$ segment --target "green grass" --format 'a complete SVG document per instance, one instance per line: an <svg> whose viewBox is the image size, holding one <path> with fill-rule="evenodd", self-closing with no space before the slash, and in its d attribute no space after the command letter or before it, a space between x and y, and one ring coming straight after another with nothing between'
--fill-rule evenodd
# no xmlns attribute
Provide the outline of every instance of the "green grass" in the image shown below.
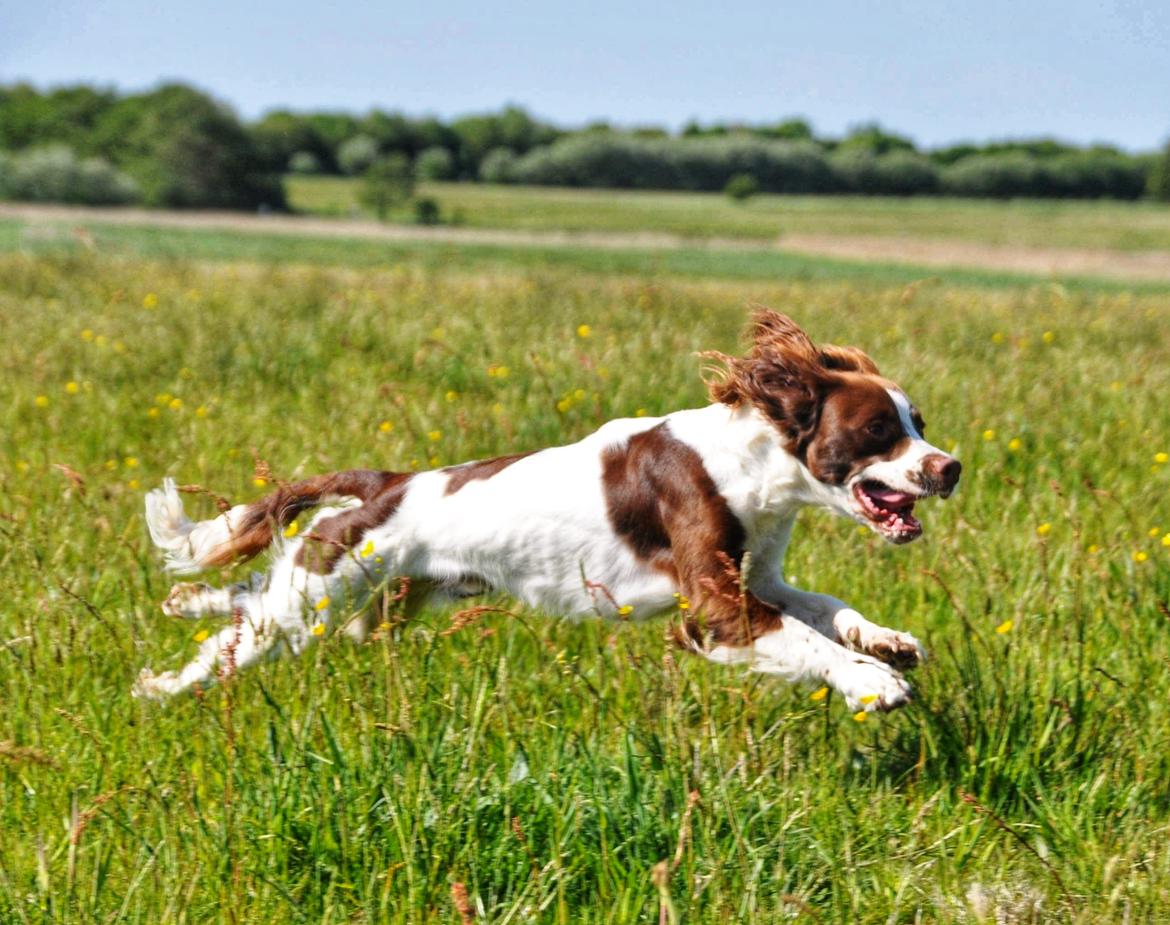
<svg viewBox="0 0 1170 925"><path fill-rule="evenodd" d="M450 885L463 883L485 922L657 922L665 899L685 922L1148 922L1170 915L1170 730L1165 603L1170 596L1170 468L1154 458L1170 448L1170 308L1165 295L1041 286L919 288L878 277L719 281L498 260L482 262L406 249L388 267L205 263L102 249L95 255L58 250L0 255L0 922L454 922ZM360 647L329 636L302 660L270 663L200 697L154 706L128 697L138 667L172 668L192 655L199 625L165 619L157 609L169 586L141 522L141 493L168 474L238 500L253 498L252 449L284 477L354 465L409 469L576 439L611 417L702 403L696 349L733 350L751 300L787 309L819 339L862 344L925 410L932 437L964 460L964 485L953 500L923 508L927 537L897 550L841 520L811 511L803 517L785 569L802 586L841 596L870 616L923 637L934 658L914 675L918 701L899 713L855 723L839 701L664 648L664 625L573 624L523 609L449 633L451 611L430 611ZM151 233L180 253L229 243ZM305 263L299 242L283 240L291 260ZM652 871L669 863L661 894Z"/></svg>
<svg viewBox="0 0 1170 925"><path fill-rule="evenodd" d="M471 227L551 231L656 232L683 236L767 239L794 233L907 237L1034 247L1080 247L1128 250L1170 249L1170 210L1163 204L1149 203L1023 200L1018 201L962 200L935 197L901 198L760 195L743 204L716 193L643 192L495 186L479 184L421 183L417 194L436 198L444 216ZM357 179L289 176L285 182L290 206L301 212L346 216L362 213L356 201ZM391 219L411 222L413 214L405 207Z"/></svg>
<svg viewBox="0 0 1170 925"><path fill-rule="evenodd" d="M123 259L252 263L269 266L293 264L374 269L405 265L436 271L516 272L560 269L591 274L754 281L786 280L811 283L849 281L930 290L941 284L1012 289L1024 285L1056 285L1059 289L1101 292L1167 292L1170 284L1153 281L1132 282L1090 277L1049 278L994 270L963 268L918 267L911 264L852 261L762 250L612 248L584 246L510 246L495 244L380 241L373 239L202 229L189 229L76 222L67 225L0 218L0 251L42 255L85 254L89 248L78 236L79 228L98 253Z"/></svg>

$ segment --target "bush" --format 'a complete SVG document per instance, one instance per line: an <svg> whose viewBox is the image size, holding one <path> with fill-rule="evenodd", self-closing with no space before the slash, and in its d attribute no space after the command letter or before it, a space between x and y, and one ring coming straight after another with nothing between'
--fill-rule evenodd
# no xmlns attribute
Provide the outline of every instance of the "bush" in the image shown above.
<svg viewBox="0 0 1170 925"><path fill-rule="evenodd" d="M321 173L321 165L317 156L310 151L301 150L293 153L288 160L288 170L294 174L311 175Z"/></svg>
<svg viewBox="0 0 1170 925"><path fill-rule="evenodd" d="M1034 157L1022 153L1011 153L1002 155L974 155L961 160L943 170L941 176L943 191L951 195L973 197L1010 198L1036 195L1039 188L1040 169Z"/></svg>
<svg viewBox="0 0 1170 925"><path fill-rule="evenodd" d="M517 156L511 149L503 147L497 147L488 152L481 162L479 169L479 179L487 183L504 184L514 182L514 175Z"/></svg>
<svg viewBox="0 0 1170 925"><path fill-rule="evenodd" d="M759 190L759 183L751 174L741 173L732 177L724 187L724 192L732 201L743 202L755 195Z"/></svg>
<svg viewBox="0 0 1170 925"><path fill-rule="evenodd" d="M377 143L371 136L360 134L352 137L342 143L337 149L336 158L338 165L343 172L351 176L356 176L366 173L378 158L379 152Z"/></svg>
<svg viewBox="0 0 1170 925"><path fill-rule="evenodd" d="M434 199L427 196L414 200L414 219L416 224L423 225L436 225L440 223L440 208L438 202Z"/></svg>
<svg viewBox="0 0 1170 925"><path fill-rule="evenodd" d="M1147 188L1148 195L1158 201L1170 202L1170 143L1167 143L1166 148L1154 163L1149 173Z"/></svg>
<svg viewBox="0 0 1170 925"><path fill-rule="evenodd" d="M408 200L413 192L414 180L408 159L402 154L396 153L377 159L365 173L359 193L359 200L362 205L374 211L379 219L384 221L389 211L394 207Z"/></svg>
<svg viewBox="0 0 1170 925"><path fill-rule="evenodd" d="M417 179L422 180L441 181L453 178L455 174L455 166L454 159L449 151L445 147L433 146L421 152L415 160L415 175Z"/></svg>
<svg viewBox="0 0 1170 925"><path fill-rule="evenodd" d="M516 161L513 172L516 181L529 184L652 189L722 190L736 173L752 174L763 191L782 193L811 193L832 191L832 176L821 150L814 144L760 139L749 136L703 137L676 139L643 139L600 131L567 137L549 146L535 149Z"/></svg>
<svg viewBox="0 0 1170 925"><path fill-rule="evenodd" d="M867 195L896 195L900 196L933 193L937 191L939 181L938 168L923 156L899 149L884 155L875 155L872 151L859 147L838 149L830 156L830 163L837 187L842 191Z"/></svg>
<svg viewBox="0 0 1170 925"><path fill-rule="evenodd" d="M28 151L21 154L0 158L0 198L22 201L67 203L91 205L121 205L138 201L141 193L134 181L101 158L80 159L70 150L62 145Z"/></svg>

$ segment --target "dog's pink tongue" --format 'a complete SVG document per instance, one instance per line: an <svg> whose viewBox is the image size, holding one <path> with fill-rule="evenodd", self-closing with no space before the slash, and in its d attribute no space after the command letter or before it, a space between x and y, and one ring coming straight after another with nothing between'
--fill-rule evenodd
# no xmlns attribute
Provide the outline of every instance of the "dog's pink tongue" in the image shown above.
<svg viewBox="0 0 1170 925"><path fill-rule="evenodd" d="M870 490L867 492L870 496L885 504L892 505L901 505L914 500L914 496L907 493L886 488Z"/></svg>

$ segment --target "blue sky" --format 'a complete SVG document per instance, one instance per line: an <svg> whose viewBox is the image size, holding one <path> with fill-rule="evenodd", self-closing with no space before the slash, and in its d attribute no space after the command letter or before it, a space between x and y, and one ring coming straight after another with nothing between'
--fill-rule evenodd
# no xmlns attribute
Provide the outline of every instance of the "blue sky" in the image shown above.
<svg viewBox="0 0 1170 925"><path fill-rule="evenodd" d="M801 114L822 134L839 134L856 123L875 120L930 147L955 141L1050 135L1077 142L1107 141L1137 151L1161 145L1170 134L1170 8L1166 0L922 2L746 2L742 3L550 2L336 3L301 0L160 4L131 0L50 0L7 6L0 31L0 82L26 78L41 86L80 81L141 90L167 78L187 80L231 103L247 118L277 107L365 110L373 106L447 117L515 103L566 127L603 117L622 125L655 123L677 128L689 119L767 121Z"/></svg>

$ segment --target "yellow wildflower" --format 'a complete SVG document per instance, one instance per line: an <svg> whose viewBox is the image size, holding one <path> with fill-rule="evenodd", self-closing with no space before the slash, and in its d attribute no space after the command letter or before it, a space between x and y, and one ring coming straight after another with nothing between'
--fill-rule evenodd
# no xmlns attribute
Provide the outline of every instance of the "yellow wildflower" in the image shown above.
<svg viewBox="0 0 1170 925"><path fill-rule="evenodd" d="M823 701L828 695L830 689L826 686L822 686L810 694L810 699L815 702Z"/></svg>
<svg viewBox="0 0 1170 925"><path fill-rule="evenodd" d="M1157 452L1154 457L1154 461L1159 464L1165 464L1170 461L1170 454L1163 452Z"/></svg>
<svg viewBox="0 0 1170 925"><path fill-rule="evenodd" d="M1042 335L1043 342L1047 344L1051 344L1055 340L1055 336L1054 332L1050 331L1045 331Z"/></svg>
<svg viewBox="0 0 1170 925"><path fill-rule="evenodd" d="M75 381L70 381L66 383L65 388L66 394L75 395L81 390L79 384Z"/></svg>
<svg viewBox="0 0 1170 925"><path fill-rule="evenodd" d="M993 343L998 344L1002 344L1005 340L1005 335L1001 332L997 331L992 334L991 339Z"/></svg>
<svg viewBox="0 0 1170 925"><path fill-rule="evenodd" d="M852 718L856 722L865 722L867 718L867 711L862 710L853 714Z"/></svg>
<svg viewBox="0 0 1170 925"><path fill-rule="evenodd" d="M645 408L637 408L634 414L635 417L643 417L647 415L647 412Z"/></svg>
<svg viewBox="0 0 1170 925"><path fill-rule="evenodd" d="M1051 525L1048 523L1043 523L1037 526L1036 531L1037 535L1043 537L1048 535L1051 531Z"/></svg>
<svg viewBox="0 0 1170 925"><path fill-rule="evenodd" d="M145 295L142 301L142 304L145 309L150 310L157 308L159 301L157 294L150 292Z"/></svg>
<svg viewBox="0 0 1170 925"><path fill-rule="evenodd" d="M311 631L314 636L320 636L324 635L325 631L325 625L322 623L318 623L313 626Z"/></svg>
<svg viewBox="0 0 1170 925"><path fill-rule="evenodd" d="M128 487L133 490L137 490L141 487L138 479L131 479L128 483Z"/></svg>
<svg viewBox="0 0 1170 925"><path fill-rule="evenodd" d="M327 596L322 596L315 605L314 609L319 612L324 610L330 606L330 598Z"/></svg>
<svg viewBox="0 0 1170 925"><path fill-rule="evenodd" d="M577 327L577 337L584 339L591 337L592 331L591 326L587 324L582 324Z"/></svg>
<svg viewBox="0 0 1170 925"><path fill-rule="evenodd" d="M458 400L459 396L458 392L453 390L448 390L445 394L445 399L449 404Z"/></svg>
<svg viewBox="0 0 1170 925"><path fill-rule="evenodd" d="M991 441L995 439L996 434L995 429L988 429L984 430L982 436L985 441Z"/></svg>
<svg viewBox="0 0 1170 925"><path fill-rule="evenodd" d="M196 417L201 419L207 417L209 412L208 407L201 405L195 411Z"/></svg>
<svg viewBox="0 0 1170 925"><path fill-rule="evenodd" d="M561 413L566 413L572 406L570 399L565 398L558 401L555 408Z"/></svg>
<svg viewBox="0 0 1170 925"><path fill-rule="evenodd" d="M1132 553L1132 558L1135 563L1142 563L1148 560L1148 554L1142 550L1137 550Z"/></svg>
<svg viewBox="0 0 1170 925"><path fill-rule="evenodd" d="M874 694L869 694L859 698L859 702L863 705L869 705L873 703L878 699L878 695Z"/></svg>
<svg viewBox="0 0 1170 925"><path fill-rule="evenodd" d="M1021 449L1022 445L1022 441L1018 438L1014 438L1009 441L1007 446L1008 450L1012 452L1016 452Z"/></svg>
<svg viewBox="0 0 1170 925"><path fill-rule="evenodd" d="M393 423L388 420L382 420L378 426L378 430L382 433L389 433L393 431L394 427Z"/></svg>
<svg viewBox="0 0 1170 925"><path fill-rule="evenodd" d="M137 457L131 456L126 456L123 461L123 464L128 468L135 468L139 466L139 461Z"/></svg>
<svg viewBox="0 0 1170 925"><path fill-rule="evenodd" d="M207 630L200 630L194 634L192 638L197 643L201 643L208 639L210 634Z"/></svg>
<svg viewBox="0 0 1170 925"><path fill-rule="evenodd" d="M117 469L118 465L117 461L113 459L107 459L104 464L104 468L108 471L113 471Z"/></svg>
<svg viewBox="0 0 1170 925"><path fill-rule="evenodd" d="M375 547L372 540L367 540L360 550L360 554L362 558L367 558L373 554Z"/></svg>
<svg viewBox="0 0 1170 925"><path fill-rule="evenodd" d="M1160 532L1159 528L1155 527L1150 527L1146 534L1151 538L1156 538Z"/></svg>
<svg viewBox="0 0 1170 925"><path fill-rule="evenodd" d="M1170 533L1166 533L1161 539L1161 545L1164 547L1170 547Z"/></svg>
<svg viewBox="0 0 1170 925"><path fill-rule="evenodd" d="M1093 543L1087 547L1086 552L1091 555L1096 554L1100 548L1097 544ZM1170 545L1169 543L1165 545Z"/></svg>
<svg viewBox="0 0 1170 925"><path fill-rule="evenodd" d="M254 486L261 488L267 486L267 479L260 477L254 477L252 481Z"/></svg>
<svg viewBox="0 0 1170 925"><path fill-rule="evenodd" d="M181 409L183 405L183 402L181 398L176 397L171 399L168 403L169 409L173 411L177 411Z"/></svg>
<svg viewBox="0 0 1170 925"><path fill-rule="evenodd" d="M442 432L439 430L432 430L427 433L428 439L432 442L439 442L442 438Z"/></svg>
<svg viewBox="0 0 1170 925"><path fill-rule="evenodd" d="M299 533L299 524L294 520L286 526L282 533L285 538L293 538Z"/></svg>
<svg viewBox="0 0 1170 925"><path fill-rule="evenodd" d="M147 412L148 417L155 418L159 417L159 411L158 407L150 407Z"/></svg>
<svg viewBox="0 0 1170 925"><path fill-rule="evenodd" d="M678 608L685 611L690 609L690 603L687 597L680 595L678 603Z"/></svg>
<svg viewBox="0 0 1170 925"><path fill-rule="evenodd" d="M633 607L630 605L623 605L618 608L618 614L623 617L629 616L633 611Z"/></svg>
<svg viewBox="0 0 1170 925"><path fill-rule="evenodd" d="M15 465L18 472L22 474L27 473L30 467L29 463L25 461L21 460L22 461L17 461Z"/></svg>
<svg viewBox="0 0 1170 925"><path fill-rule="evenodd" d="M90 329L84 329L81 333L81 338L87 342L91 342L94 338L94 332Z"/></svg>
<svg viewBox="0 0 1170 925"><path fill-rule="evenodd" d="M995 628L996 634L1003 635L1008 633L1014 628L1014 620L1008 619L1003 622Z"/></svg>
<svg viewBox="0 0 1170 925"><path fill-rule="evenodd" d="M34 404L39 408L46 408L50 403L49 398L44 395L37 395L34 400Z"/></svg>

